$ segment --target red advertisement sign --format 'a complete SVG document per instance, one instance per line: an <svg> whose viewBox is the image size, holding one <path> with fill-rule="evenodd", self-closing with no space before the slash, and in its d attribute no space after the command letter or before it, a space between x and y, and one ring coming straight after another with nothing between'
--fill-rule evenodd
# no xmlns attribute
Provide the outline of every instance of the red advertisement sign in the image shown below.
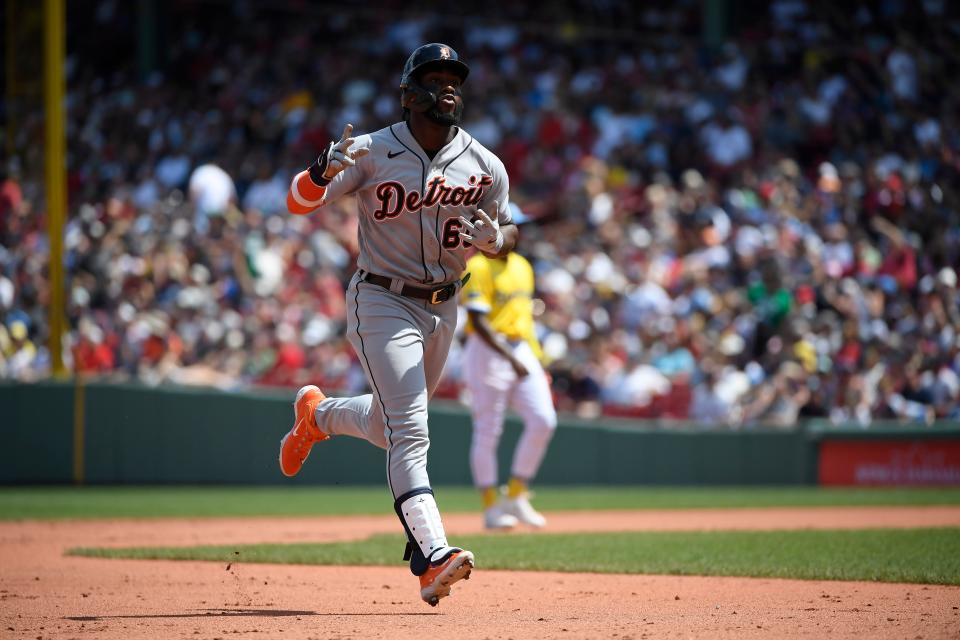
<svg viewBox="0 0 960 640"><path fill-rule="evenodd" d="M902 486L937 485L960 485L960 440L938 439L910 440L838 440L826 439L820 443L818 479L820 485L898 485Z"/></svg>

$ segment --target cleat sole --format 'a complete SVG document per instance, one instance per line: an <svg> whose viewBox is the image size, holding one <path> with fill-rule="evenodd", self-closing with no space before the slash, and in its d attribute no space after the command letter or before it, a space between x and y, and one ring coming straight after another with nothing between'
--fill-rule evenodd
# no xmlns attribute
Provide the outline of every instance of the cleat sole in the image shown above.
<svg viewBox="0 0 960 640"><path fill-rule="evenodd" d="M452 585L462 579L468 579L474 566L474 562L471 554L448 569L443 576L438 578L433 588L426 588L421 591L421 596L423 600L432 606L437 606L439 600L450 595Z"/></svg>

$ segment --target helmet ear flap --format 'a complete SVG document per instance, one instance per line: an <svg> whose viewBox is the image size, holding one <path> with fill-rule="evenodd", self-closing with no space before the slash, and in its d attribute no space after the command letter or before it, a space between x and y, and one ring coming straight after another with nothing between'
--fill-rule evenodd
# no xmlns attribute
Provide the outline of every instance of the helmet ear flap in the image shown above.
<svg viewBox="0 0 960 640"><path fill-rule="evenodd" d="M435 105L437 99L435 95L421 86L415 81L411 81L408 85L403 88L401 95L401 105L403 108L422 113L427 111Z"/></svg>

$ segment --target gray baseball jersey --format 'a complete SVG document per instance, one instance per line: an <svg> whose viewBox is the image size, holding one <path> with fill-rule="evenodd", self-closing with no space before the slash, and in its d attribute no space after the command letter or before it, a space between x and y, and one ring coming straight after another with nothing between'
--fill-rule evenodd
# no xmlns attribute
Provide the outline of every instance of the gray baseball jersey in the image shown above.
<svg viewBox="0 0 960 640"><path fill-rule="evenodd" d="M511 223L508 178L502 162L463 129L431 160L417 143L405 122L400 122L370 134L358 136L352 149L369 148L369 153L335 177L328 186L324 195L325 204L351 192L356 195L360 213L358 268L414 284L448 283L459 278L465 267L465 247L460 235L459 215L471 221L478 207L494 218L493 203L498 202L497 218L500 224Z"/></svg>

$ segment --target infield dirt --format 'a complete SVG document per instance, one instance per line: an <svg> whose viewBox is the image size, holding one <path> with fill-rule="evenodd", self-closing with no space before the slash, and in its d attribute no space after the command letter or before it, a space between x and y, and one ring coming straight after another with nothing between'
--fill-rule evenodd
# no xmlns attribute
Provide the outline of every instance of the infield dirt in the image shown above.
<svg viewBox="0 0 960 640"><path fill-rule="evenodd" d="M399 560L396 567L325 567L215 562L140 561L67 557L64 550L80 546L144 546L348 540L399 528L393 516L354 517L55 521L0 522L0 638L95 638L100 639L213 638L332 638L381 639L458 637L462 639L713 638L955 638L960 636L960 587L852 582L830 582L732 578L485 571L479 557L477 571L435 609L420 601L415 580ZM960 507L827 507L799 508L550 513L550 532L710 530L960 526ZM450 537L482 531L477 514L451 514L444 518Z"/></svg>

